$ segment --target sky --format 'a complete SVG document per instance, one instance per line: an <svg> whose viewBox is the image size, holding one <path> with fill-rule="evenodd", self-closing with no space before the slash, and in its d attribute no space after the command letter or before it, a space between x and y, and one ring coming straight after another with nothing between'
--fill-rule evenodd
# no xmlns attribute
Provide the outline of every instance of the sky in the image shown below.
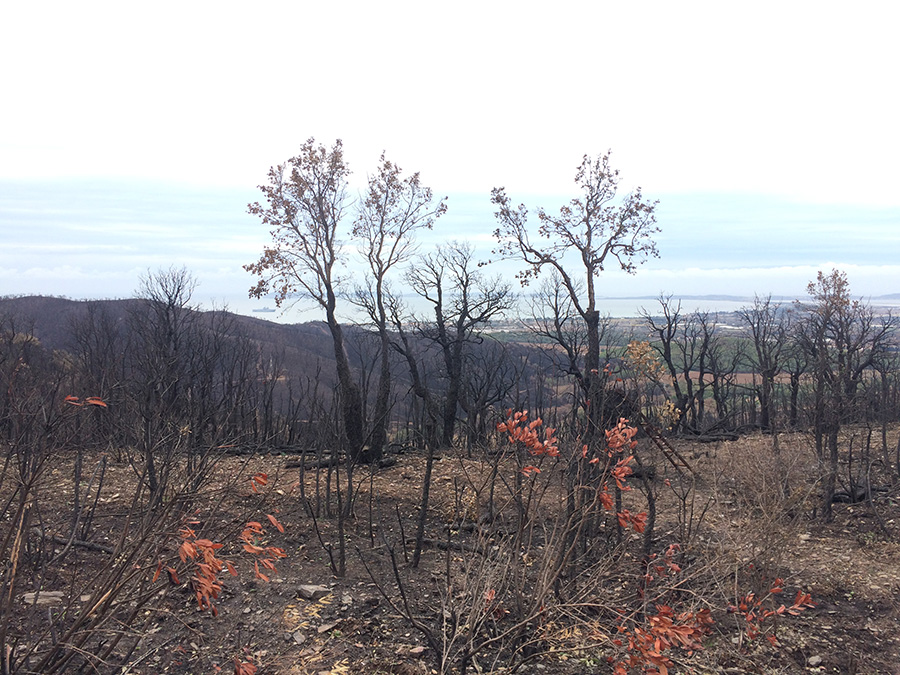
<svg viewBox="0 0 900 675"><path fill-rule="evenodd" d="M513 201L552 208L575 195L573 177L582 155L611 152L625 192L639 185L647 197L659 200L660 256L631 276L605 272L599 293L608 297L711 294L801 296L818 269L844 268L857 295L900 293L900 89L895 85L900 46L894 33L900 11L892 2L638 2L393 2L127 3L85 2L3 3L0 18L0 295L41 293L79 298L130 297L149 270L185 265L200 282L194 300L246 312L267 303L246 299L253 280L241 267L257 258L270 238L266 228L246 211L269 167L287 160L310 136L327 145L341 137L358 192L382 152L448 199L449 211L421 244L424 249L447 239L468 239L486 256L494 223L489 197L492 187L504 186ZM508 264L488 270L507 279L515 270Z"/></svg>

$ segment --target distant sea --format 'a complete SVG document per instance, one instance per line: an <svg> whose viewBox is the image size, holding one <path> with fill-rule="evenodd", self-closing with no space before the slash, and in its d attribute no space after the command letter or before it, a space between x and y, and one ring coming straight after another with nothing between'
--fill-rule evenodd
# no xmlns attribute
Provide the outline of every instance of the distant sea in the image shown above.
<svg viewBox="0 0 900 675"><path fill-rule="evenodd" d="M680 302L683 313L701 312L718 313L732 313L751 306L755 300L751 297L743 298L732 297L724 298L704 298L689 296L687 297L673 297L674 302ZM639 317L643 308L653 314L660 308L659 299L650 297L638 297L634 298L602 298L597 301L602 314L615 318ZM861 298L861 300L878 309L893 310L896 314L900 309L900 298L889 296L876 298ZM772 302L787 306L791 305L798 299L790 298L773 298ZM805 297L800 301L807 301Z"/></svg>

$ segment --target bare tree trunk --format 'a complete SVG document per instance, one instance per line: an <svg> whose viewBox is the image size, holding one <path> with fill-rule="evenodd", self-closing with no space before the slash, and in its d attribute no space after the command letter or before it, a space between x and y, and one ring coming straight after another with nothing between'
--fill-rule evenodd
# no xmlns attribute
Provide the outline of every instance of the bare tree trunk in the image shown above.
<svg viewBox="0 0 900 675"><path fill-rule="evenodd" d="M370 463L380 460L383 455L384 448L387 443L387 430L390 405L391 383L390 352L390 339L386 329L379 329L380 337L380 368L368 450L365 454L365 461Z"/></svg>

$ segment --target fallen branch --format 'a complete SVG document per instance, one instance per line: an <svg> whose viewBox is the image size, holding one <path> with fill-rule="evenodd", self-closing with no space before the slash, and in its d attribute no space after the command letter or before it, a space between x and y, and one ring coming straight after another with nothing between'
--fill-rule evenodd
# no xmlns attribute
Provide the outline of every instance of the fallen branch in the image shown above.
<svg viewBox="0 0 900 675"><path fill-rule="evenodd" d="M46 538L55 544L82 548L93 551L105 553L112 555L115 551L112 547L92 542L76 539L72 539L58 535L46 535ZM32 529L32 534L39 537L45 536L40 529L36 527Z"/></svg>

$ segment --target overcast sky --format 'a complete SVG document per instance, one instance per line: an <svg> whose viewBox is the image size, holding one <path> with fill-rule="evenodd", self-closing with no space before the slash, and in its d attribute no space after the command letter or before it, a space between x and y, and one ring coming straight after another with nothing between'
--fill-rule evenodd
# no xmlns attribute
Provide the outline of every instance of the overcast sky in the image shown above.
<svg viewBox="0 0 900 675"><path fill-rule="evenodd" d="M62 3L4 3L0 15L0 294L48 293L73 297L131 296L143 271L186 264L200 280L197 299L247 309L246 290L252 282L240 266L257 258L269 235L245 209L270 166L291 157L309 136L328 144L341 137L358 187L382 151L449 199L450 210L432 239L470 238L486 248L493 221L488 192L502 184L515 202L550 205L572 195L574 171L582 155L611 151L626 188L640 185L647 196L660 199L661 257L630 279L611 274L600 291L605 295L801 293L818 268L844 267L857 294L900 293L900 91L895 82L900 53L896 32L900 11L893 2L707 2L487 2L478 2Z"/></svg>

